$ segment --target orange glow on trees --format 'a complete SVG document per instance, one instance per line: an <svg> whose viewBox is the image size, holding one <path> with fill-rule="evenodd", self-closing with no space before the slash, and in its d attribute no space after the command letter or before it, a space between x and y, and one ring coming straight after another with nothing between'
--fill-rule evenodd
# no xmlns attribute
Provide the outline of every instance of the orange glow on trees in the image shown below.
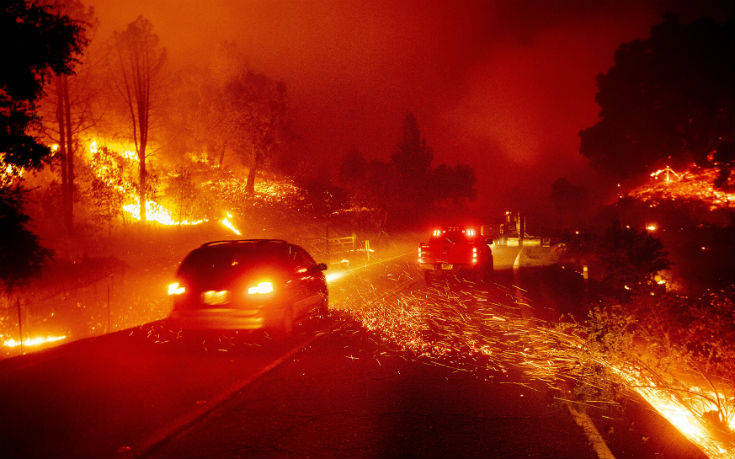
<svg viewBox="0 0 735 459"><path fill-rule="evenodd" d="M138 214L141 221L146 222L149 207L146 202L148 190L146 162L151 122L150 117L153 100L156 95L154 87L166 58L165 49L159 49L158 38L153 31L153 25L140 15L136 20L132 22L121 32L115 32L113 39L117 61L116 84L119 92L126 105L132 126L132 137L138 159L139 177L138 189L139 199L138 206L139 210Z"/></svg>

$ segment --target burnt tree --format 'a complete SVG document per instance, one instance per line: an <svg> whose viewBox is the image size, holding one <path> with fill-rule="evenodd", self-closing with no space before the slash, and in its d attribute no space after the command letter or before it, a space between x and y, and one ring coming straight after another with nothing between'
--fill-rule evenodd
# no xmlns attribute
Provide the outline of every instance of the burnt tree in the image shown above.
<svg viewBox="0 0 735 459"><path fill-rule="evenodd" d="M115 32L113 39L114 52L117 58L117 71L116 86L125 104L132 129L132 135L139 164L139 194L140 216L142 222L146 221L147 172L146 163L151 122L150 117L152 104L155 94L157 81L166 58L166 51L159 46L159 41L151 23L141 15L132 22L121 32Z"/></svg>

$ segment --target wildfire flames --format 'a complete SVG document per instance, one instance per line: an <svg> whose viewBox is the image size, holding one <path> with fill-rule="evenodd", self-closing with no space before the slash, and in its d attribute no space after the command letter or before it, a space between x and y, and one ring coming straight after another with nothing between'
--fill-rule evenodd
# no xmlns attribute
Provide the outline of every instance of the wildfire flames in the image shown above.
<svg viewBox="0 0 735 459"><path fill-rule="evenodd" d="M23 176L24 172L24 168L19 168L11 164L7 164L4 160L4 153L0 153L0 186L5 187L10 186L14 184Z"/></svg>
<svg viewBox="0 0 735 459"><path fill-rule="evenodd" d="M146 202L146 219L167 226L182 226L198 225L210 221L207 219L200 219L192 220L175 218L172 211L154 200L148 199ZM140 198L138 194L130 189L113 183L107 183L108 185L125 194L128 202L122 206L122 210L129 216L138 221L141 221L140 208ZM135 152L117 144L112 146L108 145L110 151L118 151L121 158L129 161L138 162L138 158ZM225 212L226 217L219 221L221 224L236 235L242 235L241 231L237 229L233 221L233 215L229 212ZM93 155L99 152L99 146L97 140L92 140L89 145L89 154ZM98 179L105 181L104 168L93 168L93 171L96 175Z"/></svg>
<svg viewBox="0 0 735 459"><path fill-rule="evenodd" d="M29 346L33 347L63 340L67 337L63 335L61 336L56 336L36 337L23 339L22 346ZM21 341L11 338L3 341L3 346L10 348L15 348L21 345Z"/></svg>
<svg viewBox="0 0 735 459"><path fill-rule="evenodd" d="M228 212L226 212L226 217L220 221L221 224L232 231L235 234L239 236L243 234L236 228L232 222L232 215Z"/></svg>
<svg viewBox="0 0 735 459"><path fill-rule="evenodd" d="M735 403L732 396L728 398L723 394L710 391L704 391L699 387L693 385L682 390L678 388L672 391L670 386L662 387L651 379L644 376L642 371L634 367L629 367L624 369L611 367L624 381L659 413L680 431L684 436L697 445L711 458L724 459L731 458L735 450L726 440L722 441L717 433L704 424L705 413L718 412L717 399L731 404ZM735 434L735 417L731 416L727 423L731 435Z"/></svg>
<svg viewBox="0 0 735 459"><path fill-rule="evenodd" d="M701 168L693 164L681 172L677 172L669 167L655 171L650 174L652 182L634 189L629 195L654 206L663 201L699 201L705 203L712 210L723 208L735 208L735 192L716 189L713 184L717 176L717 170L709 168Z"/></svg>
<svg viewBox="0 0 735 459"><path fill-rule="evenodd" d="M519 378L518 384L529 384L525 380L536 381L561 392L565 380L594 389L598 383L585 368L606 367L611 377L639 395L711 458L722 459L733 456L733 446L704 421L706 414L718 409L718 402L735 406L735 396L729 387L728 394L711 392L694 385L680 386L664 384L655 378L644 363L631 356L623 361L614 361L607 353L591 352L583 334L572 324L555 325L534 317L532 302L520 289L496 285L500 295L480 290L469 282L460 290L446 286L406 291L416 284L417 274L410 269L389 272L386 277L396 283L394 289L377 289L367 281L352 295L340 306L352 315L367 329L378 333L387 341L418 359L426 360L461 371L484 371ZM731 412L725 422L731 431L730 435L735 435L735 419Z"/></svg>

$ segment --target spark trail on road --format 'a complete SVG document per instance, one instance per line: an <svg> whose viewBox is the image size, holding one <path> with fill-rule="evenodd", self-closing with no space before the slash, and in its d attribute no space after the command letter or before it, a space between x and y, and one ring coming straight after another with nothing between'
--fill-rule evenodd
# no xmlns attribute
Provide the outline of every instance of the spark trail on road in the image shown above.
<svg viewBox="0 0 735 459"><path fill-rule="evenodd" d="M535 317L533 303L521 289L495 284L489 289L469 281L459 280L457 285L439 284L435 287L410 289L419 273L413 265L397 263L386 267L383 275L388 284L393 283L397 288L378 288L366 278L356 278L352 283L353 292L338 306L353 316L367 329L377 333L398 352L420 360L462 371L474 372L481 377L492 378L500 374L528 387L545 387L554 390L562 400L568 397L568 387L586 388L592 393L600 393L598 386L602 377L623 385L629 394L637 393L683 434L711 458L724 459L735 453L735 449L702 423L701 414L712 408L697 393L703 390L695 387L687 395L655 382L643 362L632 356L626 361L617 360L604 353L592 350L585 331L578 324L569 322L551 323ZM601 396L599 400L588 399L583 402L591 406L602 406L616 403L612 398ZM600 367L609 370L601 374ZM697 406L702 412L692 412Z"/></svg>

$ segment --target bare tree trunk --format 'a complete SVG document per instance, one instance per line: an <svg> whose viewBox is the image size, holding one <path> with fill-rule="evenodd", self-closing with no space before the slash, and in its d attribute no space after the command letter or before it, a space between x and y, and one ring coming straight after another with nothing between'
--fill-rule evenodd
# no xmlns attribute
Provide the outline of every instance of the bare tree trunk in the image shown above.
<svg viewBox="0 0 735 459"><path fill-rule="evenodd" d="M67 192L67 198L65 210L65 222L68 233L73 234L74 196L74 182L75 178L74 169L74 162L75 146L72 131L70 99L68 83L68 78L64 74L62 81L64 100L64 114L66 130L66 141L67 145L66 152Z"/></svg>
<svg viewBox="0 0 735 459"><path fill-rule="evenodd" d="M141 146L139 154L139 178L140 188L139 192L140 200L140 214L142 222L146 222L147 218L146 211L146 181L147 175L145 157L145 144L141 141Z"/></svg>
<svg viewBox="0 0 735 459"><path fill-rule="evenodd" d="M147 192L146 185L147 180L146 159L146 152L149 129L150 99L150 75L145 72L141 73L139 65L135 65L138 70L135 77L135 89L137 104L139 127L140 142L139 157L140 200L140 206L141 222L147 221L146 208L146 196Z"/></svg>
<svg viewBox="0 0 735 459"><path fill-rule="evenodd" d="M260 168L262 160L262 154L257 151L254 154L254 158L248 173L247 181L246 186L246 193L250 195L254 195L254 187L258 169Z"/></svg>
<svg viewBox="0 0 735 459"><path fill-rule="evenodd" d="M66 131L65 114L64 91L63 76L56 76L57 106L56 115L59 131L58 156L59 155L61 167L61 195L62 201L61 205L62 211L62 217L67 230L70 228L66 224L66 215L67 203L69 199L68 193L69 187L69 181L67 157L67 148Z"/></svg>

